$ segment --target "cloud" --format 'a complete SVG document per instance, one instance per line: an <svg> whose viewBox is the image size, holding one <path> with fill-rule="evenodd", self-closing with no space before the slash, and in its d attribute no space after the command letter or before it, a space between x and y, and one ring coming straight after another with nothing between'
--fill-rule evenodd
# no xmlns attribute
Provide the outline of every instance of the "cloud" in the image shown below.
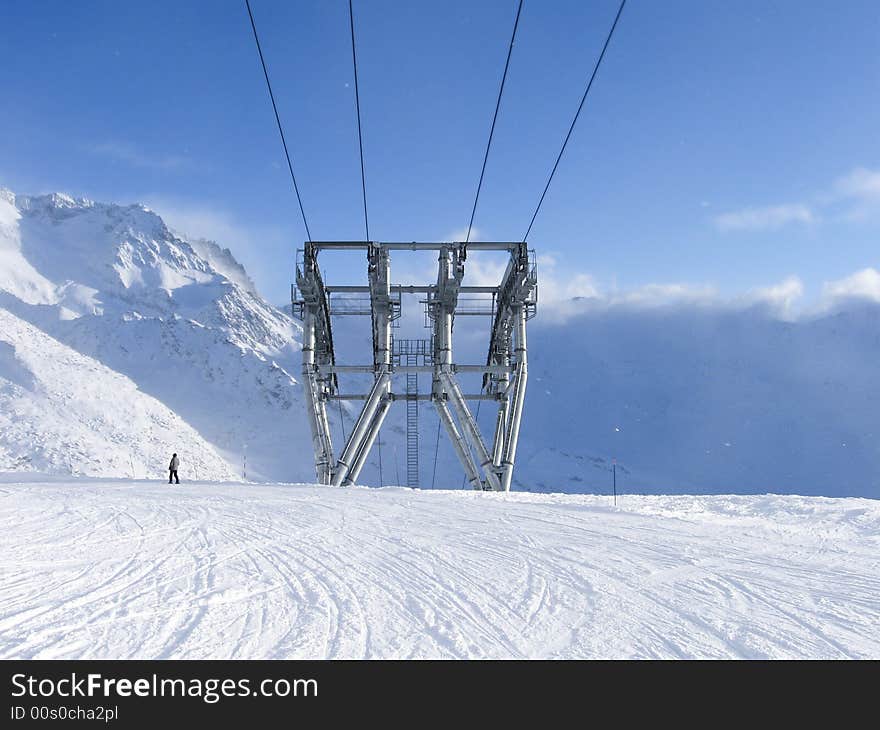
<svg viewBox="0 0 880 730"><path fill-rule="evenodd" d="M719 215L714 220L715 224L722 232L735 231L752 231L775 230L792 223L809 224L815 222L816 218L811 208L803 204L786 204L763 207L751 207Z"/></svg>
<svg viewBox="0 0 880 730"><path fill-rule="evenodd" d="M648 284L623 293L616 293L605 297L609 306L625 305L649 308L686 303L695 304L706 304L714 302L718 297L717 290L710 285L699 285L676 283L670 284Z"/></svg>
<svg viewBox="0 0 880 730"><path fill-rule="evenodd" d="M802 296L804 291L803 283L798 276L791 276L778 283L770 286L757 288L751 291L746 297L753 301L766 302L789 304Z"/></svg>
<svg viewBox="0 0 880 730"><path fill-rule="evenodd" d="M616 285L601 282L588 272L573 270L553 255L538 256L538 308L540 321L550 324L559 324L581 315L611 310L637 312L665 309L708 309L722 311L740 311L758 307L765 315L785 321L795 321L801 318L819 316L832 311L845 301L866 300L880 303L880 271L865 269L843 279L823 283L821 301L806 302L805 285L800 277L791 275L777 282L738 294L724 295L712 284L682 282L650 283L627 290L618 290ZM465 279L466 285L498 285L504 272L506 256L491 257L486 253L470 253L467 261Z"/></svg>
<svg viewBox="0 0 880 730"><path fill-rule="evenodd" d="M791 224L810 225L825 220L864 221L880 212L880 171L859 167L836 179L824 191L813 196L808 201L758 207L748 207L716 216L712 221L721 232L776 230Z"/></svg>
<svg viewBox="0 0 880 730"><path fill-rule="evenodd" d="M844 220L852 222L866 221L880 213L880 171L874 171L864 168L857 168L835 181L831 193L827 196L828 204L839 210Z"/></svg>
<svg viewBox="0 0 880 730"><path fill-rule="evenodd" d="M830 308L844 301L856 299L866 300L880 303L880 272L873 268L866 268L844 278L825 283L823 287L823 298L826 308Z"/></svg>
<svg viewBox="0 0 880 730"><path fill-rule="evenodd" d="M472 286L495 286L499 284L504 274L509 256L503 252L476 252L469 250L465 267L465 285ZM432 278L436 278L436 273Z"/></svg>
<svg viewBox="0 0 880 730"><path fill-rule="evenodd" d="M538 304L541 318L554 322L560 322L582 313L599 309L618 308L649 309L687 304L700 306L715 302L719 296L713 286L703 284L671 283L653 283L625 291L619 291L614 287L607 291L594 276L586 272L567 269L551 255L538 256Z"/></svg>
<svg viewBox="0 0 880 730"><path fill-rule="evenodd" d="M468 231L466 226L453 231L446 237L445 241L462 242L466 240ZM482 230L474 225L471 229L469 241L479 241L486 240L482 238Z"/></svg>
<svg viewBox="0 0 880 730"><path fill-rule="evenodd" d="M822 285L820 301L809 304L804 303L805 289L802 279L793 275L769 286L755 288L741 295L725 298L711 285L677 284L649 284L623 292L602 290L590 277L595 292L590 296L565 299L566 281L561 282L553 273L548 280L539 277L539 291L546 287L561 294L539 299L540 317L557 323L581 314L612 309L640 311L674 307L699 307L733 311L761 307L771 316L788 321L827 314L855 301L865 301L880 304L880 271L873 268L866 268L841 279L826 282ZM568 284L580 280L584 275L574 274Z"/></svg>
<svg viewBox="0 0 880 730"><path fill-rule="evenodd" d="M834 183L834 191L842 198L865 200L880 202L880 171L874 171L863 168L857 168L847 175L840 178Z"/></svg>
<svg viewBox="0 0 880 730"><path fill-rule="evenodd" d="M780 282L769 286L756 288L746 293L740 300L745 306L763 305L768 307L778 316L783 319L791 319L795 317L795 307L802 300L804 293L804 286L802 280L796 276L790 276Z"/></svg>
<svg viewBox="0 0 880 730"><path fill-rule="evenodd" d="M193 164L191 159L185 156L177 155L148 155L129 143L120 142L107 142L90 146L89 150L93 153L137 168L157 170L175 170L191 168Z"/></svg>

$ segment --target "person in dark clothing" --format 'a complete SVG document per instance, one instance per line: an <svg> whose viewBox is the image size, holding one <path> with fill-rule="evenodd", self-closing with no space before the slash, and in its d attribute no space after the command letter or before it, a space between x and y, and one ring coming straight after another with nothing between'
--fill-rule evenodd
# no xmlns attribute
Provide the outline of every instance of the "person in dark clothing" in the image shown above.
<svg viewBox="0 0 880 730"><path fill-rule="evenodd" d="M179 459L176 453L174 453L170 462L169 469L169 484L171 484L174 479L178 485L180 483L178 473Z"/></svg>

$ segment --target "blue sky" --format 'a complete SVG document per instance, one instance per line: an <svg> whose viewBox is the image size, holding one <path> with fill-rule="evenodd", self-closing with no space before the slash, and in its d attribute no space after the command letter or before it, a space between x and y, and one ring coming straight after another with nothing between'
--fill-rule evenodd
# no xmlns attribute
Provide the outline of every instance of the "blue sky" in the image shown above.
<svg viewBox="0 0 880 730"><path fill-rule="evenodd" d="M727 297L797 275L812 296L825 282L880 263L880 7L873 0L808 1L630 0L529 242L541 253L553 255L558 280L576 277L604 292L673 283L713 288ZM291 277L292 251L305 237L283 159L243 0L208 2L31 2L6 5L0 32L4 71L0 118L0 183L19 192L63 191L100 200L148 203L189 234L215 237L240 257L270 299L284 301ZM355 0L371 232L377 240L448 239L467 225L517 0L463 1ZM363 238L363 229L347 6L344 0L252 1L314 238ZM617 7L617 1L526 0L476 222L481 237L496 240L522 236ZM354 281L361 262L340 266L339 275Z"/></svg>

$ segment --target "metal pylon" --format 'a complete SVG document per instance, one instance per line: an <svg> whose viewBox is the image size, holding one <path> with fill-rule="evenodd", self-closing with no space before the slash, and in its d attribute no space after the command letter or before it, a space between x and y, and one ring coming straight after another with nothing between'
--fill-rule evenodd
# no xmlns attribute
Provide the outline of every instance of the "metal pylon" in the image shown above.
<svg viewBox="0 0 880 730"><path fill-rule="evenodd" d="M307 241L296 267L296 285L292 292L293 313L303 318L303 381L315 455L316 473L319 483L343 486L356 483L394 400L407 400L407 484L413 488L419 484L419 400L433 403L472 488L509 491L511 487L528 375L526 323L537 313L537 272L534 253L525 242L425 242ZM367 315L372 319L372 363L336 364L330 323L332 315ZM490 316L492 320L486 364L460 364L453 358L453 326L457 316ZM366 252L368 285L325 285L316 260L321 250ZM391 283L390 252L435 251L438 258L437 283L405 285ZM507 252L508 264L499 284L467 286L463 282L467 252ZM402 295L424 295L425 323L432 333L430 340L393 340L392 329L401 315ZM332 400L360 401L364 404L337 458L334 454L326 403ZM494 402L498 408L493 440L487 443L467 402L477 400ZM367 391L341 392L337 375L343 373L372 374L372 384ZM464 393L458 381L461 373L482 373L480 393ZM430 392L419 393L418 373L432 376ZM406 392L395 393L391 382L398 375L406 375Z"/></svg>

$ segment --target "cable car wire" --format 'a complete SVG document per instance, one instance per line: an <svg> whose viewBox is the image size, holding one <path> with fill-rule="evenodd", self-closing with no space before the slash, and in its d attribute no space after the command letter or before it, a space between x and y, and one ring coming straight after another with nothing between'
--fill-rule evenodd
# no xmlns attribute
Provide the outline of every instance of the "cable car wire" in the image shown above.
<svg viewBox="0 0 880 730"><path fill-rule="evenodd" d="M508 72L510 62L523 3L523 0L519 0L512 34L509 46L500 86L483 162L467 232L465 243L468 243L471 235L476 210L486 169L489 154L499 113L501 101Z"/></svg>
<svg viewBox="0 0 880 730"><path fill-rule="evenodd" d="M273 92L266 63L263 54L254 18L249 0L245 0L252 29L268 90L284 151L294 190L298 202L308 241L312 240L297 182L279 114Z"/></svg>
<svg viewBox="0 0 880 730"><path fill-rule="evenodd" d="M434 459L432 474L431 488L434 489L435 487L436 476L436 472L439 448L440 434L441 422L438 414L438 422L436 438L435 444Z"/></svg>
<svg viewBox="0 0 880 730"><path fill-rule="evenodd" d="M363 150L361 114L360 110L357 59L355 41L355 27L354 22L352 0L349 0L349 9L352 53L354 76L355 94L358 128L358 136L362 185L362 190L366 240L370 241L369 225L367 207L367 196L365 178L365 170Z"/></svg>
<svg viewBox="0 0 880 730"><path fill-rule="evenodd" d="M627 0L622 0L601 52L594 67L586 88L563 143L526 232L522 238L523 242L527 241L530 232L544 200L577 121L597 74Z"/></svg>

